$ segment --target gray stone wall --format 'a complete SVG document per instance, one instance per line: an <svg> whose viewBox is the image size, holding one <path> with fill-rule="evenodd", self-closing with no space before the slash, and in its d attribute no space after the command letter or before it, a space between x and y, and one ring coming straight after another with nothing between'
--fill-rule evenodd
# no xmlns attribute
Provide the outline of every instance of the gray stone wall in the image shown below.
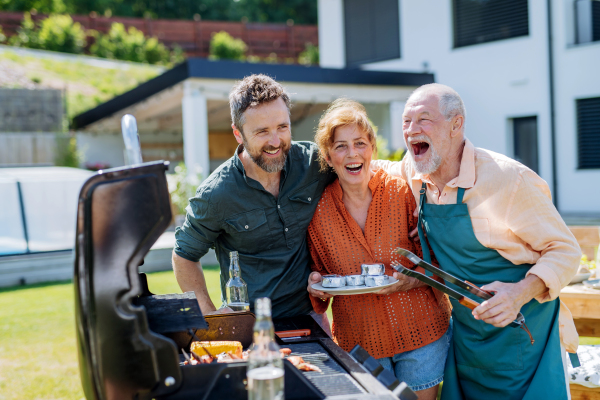
<svg viewBox="0 0 600 400"><path fill-rule="evenodd" d="M63 100L63 94L61 90L53 89L42 89L38 90L20 89L6 89L2 88L0 91L0 132L63 132L64 105Z"/></svg>

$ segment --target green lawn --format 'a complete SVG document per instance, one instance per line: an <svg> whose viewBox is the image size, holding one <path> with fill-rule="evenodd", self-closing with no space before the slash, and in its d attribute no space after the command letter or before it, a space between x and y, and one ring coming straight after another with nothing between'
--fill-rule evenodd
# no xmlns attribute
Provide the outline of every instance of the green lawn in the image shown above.
<svg viewBox="0 0 600 400"><path fill-rule="evenodd" d="M51 399L83 399L83 394L80 385L75 336L73 286L72 282L63 282L4 289L0 291L0 400ZM176 293L181 292L171 271L148 274L150 291L157 294ZM218 308L220 304L219 267L204 267L209 289L209 294Z"/></svg>
<svg viewBox="0 0 600 400"><path fill-rule="evenodd" d="M103 68L69 60L58 60L39 58L32 56L24 56L10 51L0 52L0 70L8 70L15 76L13 80L0 85L10 88L31 87L32 83L37 88L46 88L65 89L66 93L65 105L68 118L73 117L135 87L144 82L160 74L163 69L159 67L144 64L128 63L121 69Z"/></svg>
<svg viewBox="0 0 600 400"><path fill-rule="evenodd" d="M72 282L62 282L4 289L0 289L0 400L53 399L83 399L83 394L80 384L75 341L73 286ZM150 290L154 293L160 294L181 292L171 271L148 274ZM219 267L204 267L211 298L218 308L220 304ZM600 344L600 338L580 338L580 344Z"/></svg>

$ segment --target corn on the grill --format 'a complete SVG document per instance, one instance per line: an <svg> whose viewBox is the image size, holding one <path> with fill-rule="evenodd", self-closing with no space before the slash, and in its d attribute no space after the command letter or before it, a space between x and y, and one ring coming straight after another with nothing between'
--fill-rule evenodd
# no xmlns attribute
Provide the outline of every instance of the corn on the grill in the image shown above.
<svg viewBox="0 0 600 400"><path fill-rule="evenodd" d="M204 348L214 357L218 354L225 352L230 352L241 357L242 351L242 344L238 341L194 341L191 345L191 351L192 351L199 356L208 355Z"/></svg>

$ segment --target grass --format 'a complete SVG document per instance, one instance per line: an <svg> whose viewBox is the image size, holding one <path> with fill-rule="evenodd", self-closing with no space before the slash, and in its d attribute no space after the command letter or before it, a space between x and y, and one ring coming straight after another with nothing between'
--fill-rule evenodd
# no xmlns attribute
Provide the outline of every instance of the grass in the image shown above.
<svg viewBox="0 0 600 400"><path fill-rule="evenodd" d="M46 59L20 55L9 51L0 53L0 67L13 71L18 74L22 75L20 79L15 80L5 86L10 88L29 87L31 83L40 88L49 88L64 89L66 93L66 111L69 119L137 86L141 83L153 78L159 74L162 69L143 64L128 63L127 68L119 69L104 68L85 64L80 62Z"/></svg>
<svg viewBox="0 0 600 400"><path fill-rule="evenodd" d="M0 290L0 400L51 399L84 399L80 384L75 336L74 299L73 284L69 282L60 282ZM171 271L148 274L150 291L157 294L176 293L181 292ZM215 305L220 306L219 267L205 267L205 274L209 287L209 293Z"/></svg>
<svg viewBox="0 0 600 400"><path fill-rule="evenodd" d="M76 400L84 398L80 385L75 339L73 285L70 281L0 289L0 400L19 400L32 399L57 400L61 399ZM181 292L171 271L148 274L149 288L155 294L177 293ZM221 304L220 297L219 268L215 266L205 266L204 270L211 298L217 307ZM600 338L589 338L581 337L580 344L600 344Z"/></svg>

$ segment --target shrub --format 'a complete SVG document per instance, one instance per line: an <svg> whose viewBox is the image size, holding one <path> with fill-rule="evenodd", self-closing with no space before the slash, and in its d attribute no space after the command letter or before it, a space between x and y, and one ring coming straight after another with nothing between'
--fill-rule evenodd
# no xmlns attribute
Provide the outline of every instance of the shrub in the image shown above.
<svg viewBox="0 0 600 400"><path fill-rule="evenodd" d="M377 136L377 148L378 150L377 159L395 161L401 161L405 154L405 149L401 148L397 149L392 152L387 147L388 141L382 137Z"/></svg>
<svg viewBox="0 0 600 400"><path fill-rule="evenodd" d="M169 63L171 55L168 49L154 37L150 38L146 38L143 33L134 27L130 27L126 30L123 24L119 23L112 23L110 31L106 34L101 34L97 32L92 32L92 36L95 37L95 42L90 48L90 54L100 57L137 62L144 62L152 64L163 63Z"/></svg>
<svg viewBox="0 0 600 400"><path fill-rule="evenodd" d="M52 15L41 21L40 27L38 34L39 45L44 49L54 51L78 54L82 52L86 44L86 34L79 23L73 23L72 18L68 15Z"/></svg>
<svg viewBox="0 0 600 400"><path fill-rule="evenodd" d="M56 144L55 165L78 168L81 163L83 156L81 152L77 148L77 142L75 136L64 133L56 134Z"/></svg>
<svg viewBox="0 0 600 400"><path fill-rule="evenodd" d="M9 44L16 46L78 54L83 52L86 42L86 34L79 23L74 23L72 19L69 15L52 15L40 22L38 26L33 22L29 13L25 13L21 26L17 31L16 35L10 38Z"/></svg>
<svg viewBox="0 0 600 400"><path fill-rule="evenodd" d="M35 24L31 18L31 14L25 11L23 20L20 27L17 30L17 34L9 38L9 44L14 46L32 48L40 48L38 37L38 35Z"/></svg>
<svg viewBox="0 0 600 400"><path fill-rule="evenodd" d="M188 174L187 168L183 162L180 162L175 168L175 174L167 174L168 187L171 198L171 201L175 210L178 215L186 215L186 208L189 203L189 199L194 196L197 188L201 181L201 174Z"/></svg>
<svg viewBox="0 0 600 400"><path fill-rule="evenodd" d="M244 59L247 48L246 44L240 39L235 39L228 33L224 31L213 34L210 43L210 59L221 59L242 60Z"/></svg>
<svg viewBox="0 0 600 400"><path fill-rule="evenodd" d="M6 41L6 37L3 32L1 25L0 28L0 43L4 43Z"/></svg>
<svg viewBox="0 0 600 400"><path fill-rule="evenodd" d="M300 53L298 58L298 62L303 65L319 65L319 51L318 47L309 42L305 43L305 50Z"/></svg>

